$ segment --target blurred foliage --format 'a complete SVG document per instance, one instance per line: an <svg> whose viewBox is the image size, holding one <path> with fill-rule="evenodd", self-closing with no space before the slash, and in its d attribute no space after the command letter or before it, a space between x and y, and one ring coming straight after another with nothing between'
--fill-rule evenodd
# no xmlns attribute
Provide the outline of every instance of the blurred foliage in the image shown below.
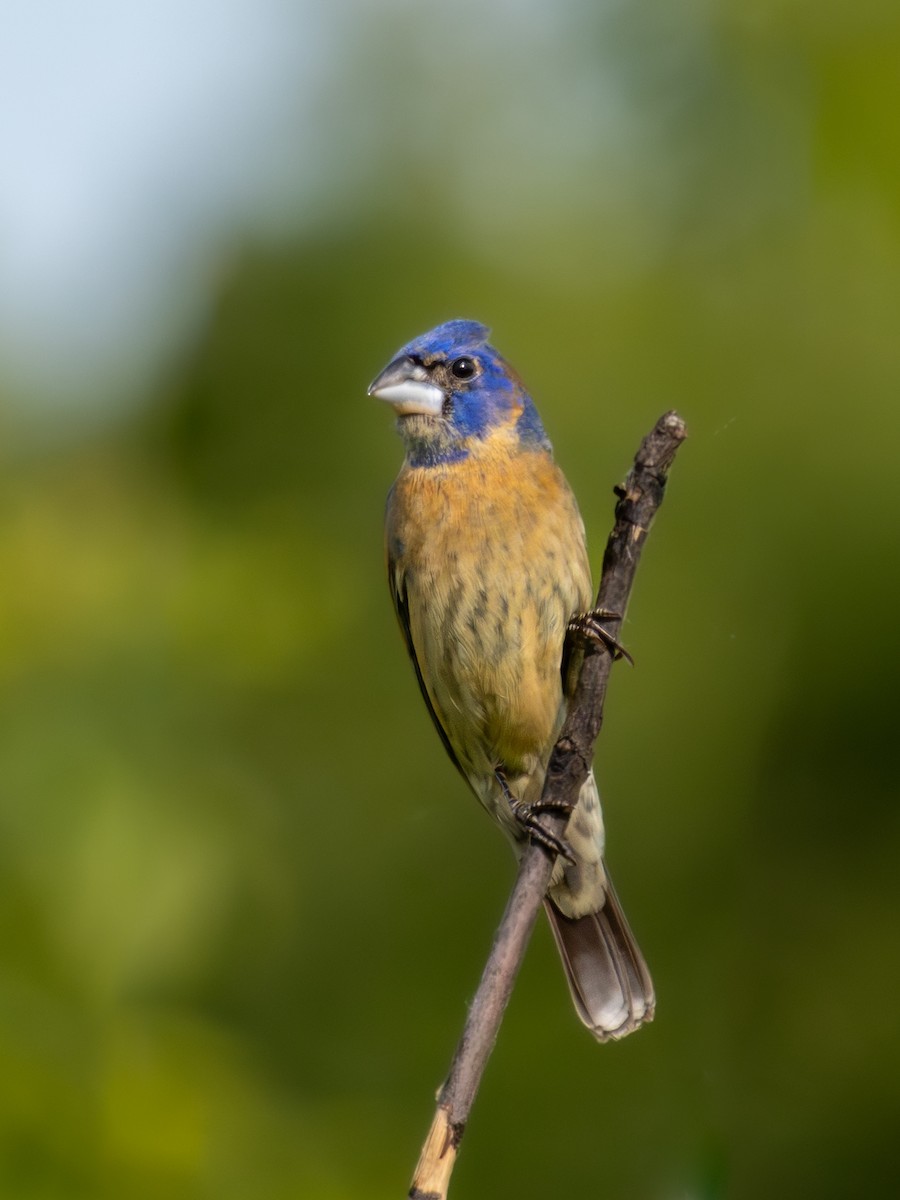
<svg viewBox="0 0 900 1200"><path fill-rule="evenodd" d="M395 131L364 217L358 200L291 244L235 246L205 332L126 421L42 448L6 437L0 507L0 1194L18 1199L401 1196L513 874L511 858L459 781L428 724L389 609L380 547L383 498L401 457L386 414L364 389L399 344L450 315L479 317L528 381L583 509L597 563L611 518L611 491L656 415L677 406L691 431L644 559L626 632L638 669L616 672L598 758L614 875L658 983L657 1023L622 1045L599 1049L576 1023L546 930L538 930L474 1114L453 1188L458 1196L750 1197L879 1195L896 1187L899 1045L891 993L899 972L895 706L899 636L890 581L900 510L891 451L900 433L900 143L900 23L892 6L663 4L615 7L602 28L574 10L568 38L519 65L552 82L576 63L588 79L614 70L638 123L629 203L607 203L602 154L542 183L541 212L519 224L515 186L501 196L506 149L496 144L483 203L512 215L492 226L479 207L477 163L470 224L451 214L440 173L468 169ZM416 97L397 83L411 51L386 8L378 80L333 66L348 103L411 113ZM481 78L461 95L457 149L510 80Z"/></svg>

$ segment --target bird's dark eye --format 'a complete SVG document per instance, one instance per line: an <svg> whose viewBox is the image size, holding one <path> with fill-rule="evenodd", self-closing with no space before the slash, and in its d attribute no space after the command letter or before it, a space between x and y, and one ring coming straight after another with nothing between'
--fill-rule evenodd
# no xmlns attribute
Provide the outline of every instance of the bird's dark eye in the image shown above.
<svg viewBox="0 0 900 1200"><path fill-rule="evenodd" d="M472 378L476 374L477 366L474 360L471 358L463 356L453 361L450 366L450 370L453 376L461 380L467 380Z"/></svg>

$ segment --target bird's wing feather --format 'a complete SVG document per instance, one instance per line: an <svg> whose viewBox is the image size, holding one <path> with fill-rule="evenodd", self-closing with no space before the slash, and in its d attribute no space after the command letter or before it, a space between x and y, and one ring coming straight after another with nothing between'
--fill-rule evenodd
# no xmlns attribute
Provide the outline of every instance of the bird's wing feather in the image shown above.
<svg viewBox="0 0 900 1200"><path fill-rule="evenodd" d="M388 549L387 559L388 577L391 596L407 649L412 662L422 695L432 720L450 759L463 777L467 778L461 766L447 734L436 713L424 681L412 636L407 595L392 555Z"/></svg>

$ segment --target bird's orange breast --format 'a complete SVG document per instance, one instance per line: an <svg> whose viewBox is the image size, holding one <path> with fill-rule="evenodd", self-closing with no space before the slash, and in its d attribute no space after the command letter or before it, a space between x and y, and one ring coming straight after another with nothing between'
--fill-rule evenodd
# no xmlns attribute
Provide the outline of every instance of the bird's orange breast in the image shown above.
<svg viewBox="0 0 900 1200"><path fill-rule="evenodd" d="M582 523L571 490L550 455L541 449L512 451L508 445L485 446L461 462L441 467L405 468L394 487L387 520L388 555L398 593L406 597L413 648L434 710L467 774L483 774L502 764L512 773L528 773L549 750L562 716L561 660L567 620L574 611L590 607L591 587Z"/></svg>

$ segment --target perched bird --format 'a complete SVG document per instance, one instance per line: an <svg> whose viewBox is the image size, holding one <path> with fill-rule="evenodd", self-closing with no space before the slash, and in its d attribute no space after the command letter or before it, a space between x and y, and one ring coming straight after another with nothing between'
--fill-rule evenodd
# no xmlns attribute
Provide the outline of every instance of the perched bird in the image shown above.
<svg viewBox="0 0 900 1200"><path fill-rule="evenodd" d="M407 455L386 505L386 553L391 594L424 699L447 752L480 801L520 851L531 836L543 840L537 818L547 762L565 716L573 671L566 670L564 649L570 617L591 609L592 591L584 528L573 494L555 461L537 411L519 376L487 341L489 329L473 320L451 320L407 344L372 383L368 393L393 405ZM604 864L604 831L597 788L592 771L583 785L544 902L579 1016L600 1041L621 1038L653 1017L655 998L650 976L617 899Z"/></svg>

